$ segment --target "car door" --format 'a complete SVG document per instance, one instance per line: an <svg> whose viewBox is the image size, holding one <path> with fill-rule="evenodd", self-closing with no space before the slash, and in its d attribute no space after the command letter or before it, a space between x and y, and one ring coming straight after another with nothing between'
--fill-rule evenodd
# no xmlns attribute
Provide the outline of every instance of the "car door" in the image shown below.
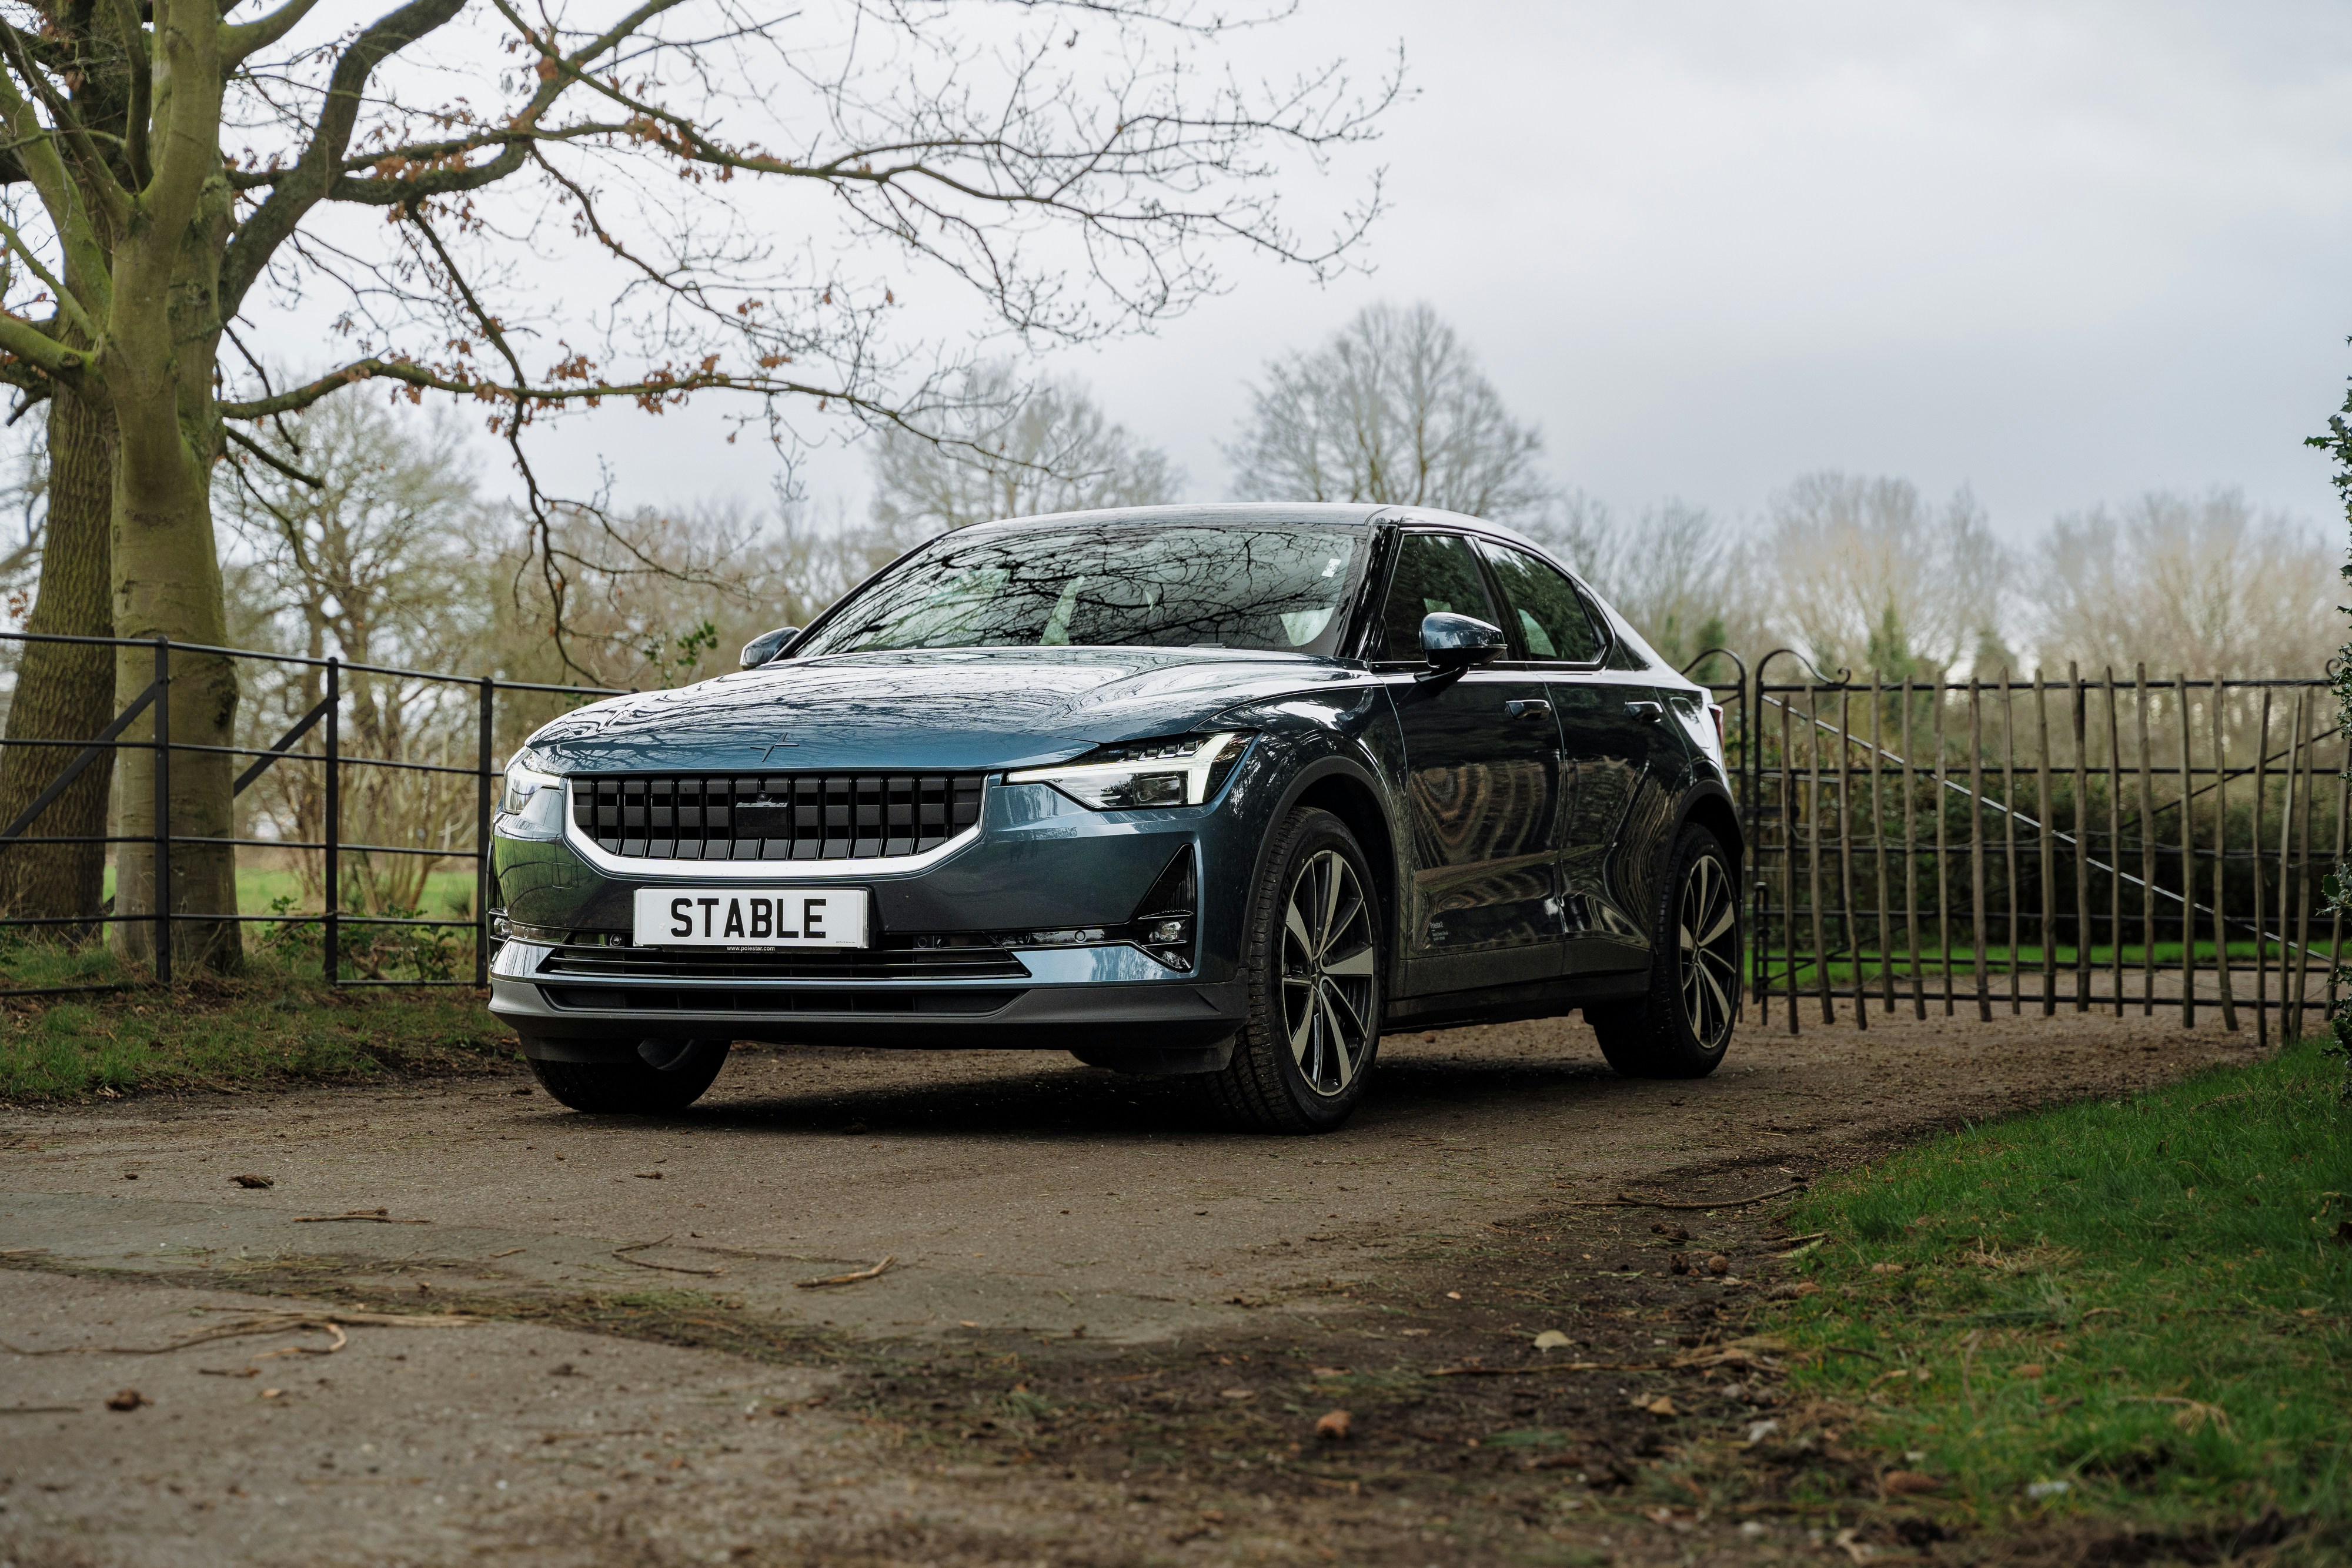
<svg viewBox="0 0 2352 1568"><path fill-rule="evenodd" d="M1604 669L1611 641L1606 619L1566 575L1540 557L1499 541L1481 540L1478 547L1490 567L1512 632L1531 673L1540 673L1559 726L1566 803L1559 866L1565 938L1564 972L1574 975L1640 968L1649 962L1649 893L1656 873L1654 842L1669 826L1654 821L1667 793L1661 781L1674 773L1658 748L1674 747L1656 689L1636 673Z"/></svg>
<svg viewBox="0 0 2352 1568"><path fill-rule="evenodd" d="M1424 615L1447 611L1501 624L1485 573L1465 535L1409 531L1401 537L1381 619L1381 653L1404 746L1412 870L1402 912L1407 992L1431 994L1548 978L1559 973L1561 935L1557 868L1562 805L1559 738L1543 680L1524 670L1475 667L1455 676L1426 680L1419 631Z"/></svg>

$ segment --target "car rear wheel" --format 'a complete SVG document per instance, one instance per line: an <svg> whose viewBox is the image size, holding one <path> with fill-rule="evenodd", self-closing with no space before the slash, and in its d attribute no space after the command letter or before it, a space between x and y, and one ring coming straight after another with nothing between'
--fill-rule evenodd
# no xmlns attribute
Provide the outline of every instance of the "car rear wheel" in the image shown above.
<svg viewBox="0 0 2352 1568"><path fill-rule="evenodd" d="M1360 1100L1376 1055L1380 1031L1384 927L1368 862L1353 835L1339 817L1307 807L1292 813L1276 832L1248 908L1249 1009L1225 1070L1206 1079L1213 1102L1229 1124L1266 1133L1329 1132L1344 1123Z"/></svg>
<svg viewBox="0 0 2352 1568"><path fill-rule="evenodd" d="M1727 1050L1737 1009L1741 953L1737 892L1722 843L1704 826L1690 823L1682 830L1655 913L1652 967L1646 996L1638 999L1586 1006L1585 1013L1612 1069L1626 1076L1664 1079L1698 1078L1712 1072Z"/></svg>
<svg viewBox="0 0 2352 1568"><path fill-rule="evenodd" d="M580 1063L531 1059L530 1065L541 1084L559 1102L576 1111L613 1113L661 1114L683 1110L705 1093L724 1064L731 1041L667 1038L640 1040L633 1058L613 1062Z"/></svg>

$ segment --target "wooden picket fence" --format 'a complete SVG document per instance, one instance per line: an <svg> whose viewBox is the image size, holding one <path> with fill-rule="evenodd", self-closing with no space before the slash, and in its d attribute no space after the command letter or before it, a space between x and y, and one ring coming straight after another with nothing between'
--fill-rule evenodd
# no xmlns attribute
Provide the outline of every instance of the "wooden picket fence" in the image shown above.
<svg viewBox="0 0 2352 1568"><path fill-rule="evenodd" d="M2016 1014L2174 1009L2185 1028L2217 1014L2224 1028L2299 1040L2336 1001L2344 920L2326 910L2326 882L2346 861L2347 742L2326 679L2150 678L2146 669L2043 678L1769 681L1772 656L1719 686L1750 851L1748 997L1759 1023L1798 1032L1808 1017L1866 1030L1872 1012Z"/></svg>

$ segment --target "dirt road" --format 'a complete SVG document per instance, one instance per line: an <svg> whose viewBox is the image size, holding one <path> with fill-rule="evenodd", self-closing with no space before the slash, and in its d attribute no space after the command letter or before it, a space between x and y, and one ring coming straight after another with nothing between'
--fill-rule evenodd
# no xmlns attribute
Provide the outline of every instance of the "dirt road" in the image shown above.
<svg viewBox="0 0 2352 1568"><path fill-rule="evenodd" d="M1714 1079L1665 1085L1613 1079L1580 1023L1544 1022L1390 1040L1373 1098L1344 1134L1308 1141L1233 1136L1202 1126L1180 1085L1127 1082L1051 1055L742 1051L690 1114L649 1124L565 1113L520 1076L0 1113L0 1560L20 1564L530 1563L1755 1561L1811 1546L1794 1528L1653 1522L1611 1503L1657 1436L1612 1458L1626 1377L1542 1378L1543 1389L1400 1392L1439 1357L1524 1356L1532 1332L1558 1326L1597 1361L1738 1313L1769 1275L1759 1208L1719 1220L1730 1281L1644 1279L1626 1212L1567 1207L1625 1188L1715 1200L1771 1188L1966 1117L2142 1085L2252 1052L2252 1036L2155 1018L2024 1017L1746 1032ZM262 1312L456 1312L491 1319L467 1326L298 1327L136 1354ZM1591 1457L1486 1474L1498 1429L1581 1433ZM1316 1444L1316 1417L1338 1404L1422 1412L1349 1445ZM1728 1402L1687 1419L1726 1429L1754 1411Z"/></svg>

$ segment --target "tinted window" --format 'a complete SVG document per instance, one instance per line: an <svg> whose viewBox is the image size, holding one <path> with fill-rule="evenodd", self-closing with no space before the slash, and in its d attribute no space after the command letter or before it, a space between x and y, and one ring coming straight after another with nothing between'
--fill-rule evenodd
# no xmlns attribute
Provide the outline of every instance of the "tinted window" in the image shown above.
<svg viewBox="0 0 2352 1568"><path fill-rule="evenodd" d="M1416 661L1422 657L1421 622L1427 614L1440 612L1462 613L1492 623L1500 623L1483 576L1465 539L1459 536L1412 534L1402 538L1383 618L1387 658Z"/></svg>
<svg viewBox="0 0 2352 1568"><path fill-rule="evenodd" d="M1538 559L1515 549L1482 543L1510 614L1513 631L1530 659L1589 664L1598 659L1603 642L1580 594L1565 575Z"/></svg>
<svg viewBox="0 0 2352 1568"><path fill-rule="evenodd" d="M1079 645L1207 646L1327 653L1339 633L1363 535L1360 530L1111 524L950 534L904 563L840 609L793 652L793 657L896 649Z"/></svg>

